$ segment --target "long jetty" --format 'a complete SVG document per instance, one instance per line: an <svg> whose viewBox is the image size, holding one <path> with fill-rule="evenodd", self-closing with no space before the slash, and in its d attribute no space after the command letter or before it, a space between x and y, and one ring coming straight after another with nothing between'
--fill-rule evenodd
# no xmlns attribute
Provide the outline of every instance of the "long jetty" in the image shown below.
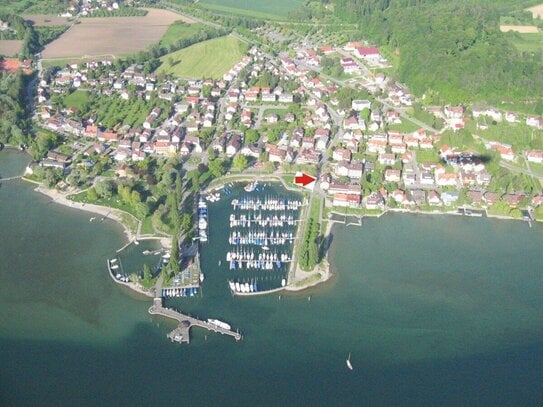
<svg viewBox="0 0 543 407"><path fill-rule="evenodd" d="M163 307L162 301L162 297L155 297L153 304L149 309L149 313L153 315L159 315L179 321L179 326L169 334L166 336L173 341L184 343L190 343L190 329L192 326L196 326L225 335L232 336L237 341L242 340L242 335L238 332L218 326L218 325L186 315L172 309Z"/></svg>

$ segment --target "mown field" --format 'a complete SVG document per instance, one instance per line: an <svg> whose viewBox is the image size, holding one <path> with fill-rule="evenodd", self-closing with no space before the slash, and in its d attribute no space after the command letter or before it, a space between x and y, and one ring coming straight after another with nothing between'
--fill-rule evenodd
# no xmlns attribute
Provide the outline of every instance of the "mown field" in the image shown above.
<svg viewBox="0 0 543 407"><path fill-rule="evenodd" d="M22 44L22 40L0 40L0 55L9 57L16 56L21 49Z"/></svg>
<svg viewBox="0 0 543 407"><path fill-rule="evenodd" d="M78 90L63 98L63 102L66 107L72 107L76 109L81 109L82 106L89 100L88 93L88 92L80 90Z"/></svg>
<svg viewBox="0 0 543 407"><path fill-rule="evenodd" d="M172 53L168 54L161 58L162 64L156 72L170 74L180 77L187 78L205 78L220 79L230 69L243 58L248 49L248 45L234 37L230 36L226 36L202 42Z"/></svg>
<svg viewBox="0 0 543 407"><path fill-rule="evenodd" d="M187 24L193 21L166 10L150 9L145 17L119 17L87 18L83 19L62 35L56 40L47 45L42 53L43 59L65 59L86 56L102 56L111 55L115 56L131 54L141 51L153 44L158 43L171 24L178 20L186 20Z"/></svg>
<svg viewBox="0 0 543 407"><path fill-rule="evenodd" d="M174 44L180 40L191 37L201 29L205 28L205 25L201 23L188 24L182 21L178 21L173 24L169 26L166 32L160 41L160 47L168 47Z"/></svg>
<svg viewBox="0 0 543 407"><path fill-rule="evenodd" d="M520 51L525 52L534 52L543 50L543 32L539 32L535 33L526 33L522 34L518 33L511 37L511 41L514 46Z"/></svg>
<svg viewBox="0 0 543 407"><path fill-rule="evenodd" d="M197 3L203 7L215 11L256 17L261 18L286 18L289 12L298 8L303 4L303 0L276 0L272 1L266 0L203 0Z"/></svg>

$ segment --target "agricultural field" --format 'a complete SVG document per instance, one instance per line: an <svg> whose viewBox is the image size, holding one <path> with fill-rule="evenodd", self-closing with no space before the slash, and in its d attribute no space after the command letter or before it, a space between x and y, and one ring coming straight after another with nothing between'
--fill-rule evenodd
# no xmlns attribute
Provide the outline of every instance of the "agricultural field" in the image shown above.
<svg viewBox="0 0 543 407"><path fill-rule="evenodd" d="M543 4L539 4L541 5L534 6L527 9L527 10L531 12L533 16L533 18L543 18Z"/></svg>
<svg viewBox="0 0 543 407"><path fill-rule="evenodd" d="M539 31L538 27L531 25L500 25L500 31L503 32L509 32L511 31L521 33L535 33L539 32Z"/></svg>
<svg viewBox="0 0 543 407"><path fill-rule="evenodd" d="M289 12L294 10L302 6L304 0L276 0L272 1L266 0L202 0L197 4L212 11L250 16L267 19L277 19L287 17Z"/></svg>
<svg viewBox="0 0 543 407"><path fill-rule="evenodd" d="M174 44L182 39L189 38L200 30L205 28L205 25L201 23L188 24L182 21L178 21L173 24L169 26L166 32L160 41L160 47L168 47Z"/></svg>
<svg viewBox="0 0 543 407"><path fill-rule="evenodd" d="M232 36L225 36L202 42L172 53L168 54L161 58L162 65L158 68L157 73L171 74L179 77L188 78L205 78L220 79L230 69L243 58L248 49L247 44Z"/></svg>
<svg viewBox="0 0 543 407"><path fill-rule="evenodd" d="M23 40L0 40L0 55L6 56L9 57L16 56L21 49Z"/></svg>
<svg viewBox="0 0 543 407"><path fill-rule="evenodd" d="M155 9L149 9L148 15L141 17L120 17L86 18L73 26L59 38L47 45L42 53L43 59L64 59L88 56L117 56L135 53L143 50L153 44L158 43L171 24L179 20L183 20L189 23L193 21L170 11Z"/></svg>

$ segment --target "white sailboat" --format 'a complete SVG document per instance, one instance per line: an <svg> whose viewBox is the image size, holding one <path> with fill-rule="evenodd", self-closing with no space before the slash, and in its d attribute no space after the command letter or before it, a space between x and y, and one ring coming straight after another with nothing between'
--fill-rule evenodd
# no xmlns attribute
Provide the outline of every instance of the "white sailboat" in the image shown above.
<svg viewBox="0 0 543 407"><path fill-rule="evenodd" d="M353 370L353 367L351 363L351 353L349 353L348 358L346 360L347 367L351 370Z"/></svg>

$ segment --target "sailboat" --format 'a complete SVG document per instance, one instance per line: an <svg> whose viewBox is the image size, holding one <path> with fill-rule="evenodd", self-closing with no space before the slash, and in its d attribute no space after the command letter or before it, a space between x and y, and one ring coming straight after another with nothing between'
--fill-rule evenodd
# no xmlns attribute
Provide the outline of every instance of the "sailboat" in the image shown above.
<svg viewBox="0 0 543 407"><path fill-rule="evenodd" d="M349 353L349 355L347 359L346 360L347 367L351 370L353 370L353 366L352 366L350 358L351 358L351 353Z"/></svg>

